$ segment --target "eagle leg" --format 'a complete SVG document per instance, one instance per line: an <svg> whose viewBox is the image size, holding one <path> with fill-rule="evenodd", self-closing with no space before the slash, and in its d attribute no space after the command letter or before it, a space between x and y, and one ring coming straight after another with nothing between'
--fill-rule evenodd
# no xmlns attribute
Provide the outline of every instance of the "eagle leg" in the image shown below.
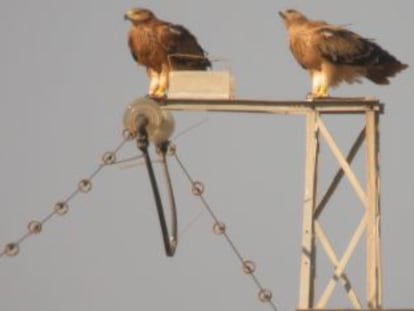
<svg viewBox="0 0 414 311"><path fill-rule="evenodd" d="M162 65L162 69L160 74L159 77L159 83L157 88L154 94L153 93L153 97L161 98L165 97L169 86L169 66L165 64L166 65Z"/></svg>
<svg viewBox="0 0 414 311"><path fill-rule="evenodd" d="M313 99L329 97L328 93L329 83L329 79L323 71L314 71L311 73L312 79L312 92L309 97Z"/></svg>
<svg viewBox="0 0 414 311"><path fill-rule="evenodd" d="M160 82L160 77L159 73L156 70L149 68L148 67L147 72L150 81L148 95L151 97L156 97L156 92L159 86Z"/></svg>
<svg viewBox="0 0 414 311"><path fill-rule="evenodd" d="M331 75L332 73L329 65L322 64L321 78L321 82L318 94L320 98L324 98L329 97L328 92L329 86L331 85L332 77Z"/></svg>
<svg viewBox="0 0 414 311"><path fill-rule="evenodd" d="M321 80L321 73L317 71L312 71L310 72L311 76L312 84L312 88L311 95L315 95L318 94L320 88Z"/></svg>

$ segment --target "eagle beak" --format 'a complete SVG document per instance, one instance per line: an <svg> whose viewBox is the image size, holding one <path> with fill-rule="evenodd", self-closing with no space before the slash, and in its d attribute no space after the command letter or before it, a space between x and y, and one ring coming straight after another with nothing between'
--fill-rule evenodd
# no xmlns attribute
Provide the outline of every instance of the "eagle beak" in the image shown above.
<svg viewBox="0 0 414 311"><path fill-rule="evenodd" d="M130 21L132 20L133 12L132 10L129 10L125 12L124 16L124 20L130 20Z"/></svg>
<svg viewBox="0 0 414 311"><path fill-rule="evenodd" d="M287 18L286 17L285 13L281 11L278 12L280 17L283 19Z"/></svg>

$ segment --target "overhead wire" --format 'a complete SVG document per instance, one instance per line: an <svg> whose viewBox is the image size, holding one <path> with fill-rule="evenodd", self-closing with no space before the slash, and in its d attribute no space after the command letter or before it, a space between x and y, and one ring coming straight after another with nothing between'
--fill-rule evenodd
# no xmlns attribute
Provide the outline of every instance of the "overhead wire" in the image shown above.
<svg viewBox="0 0 414 311"><path fill-rule="evenodd" d="M116 160L116 154L120 151L127 141L133 139L134 135L128 131L123 130L122 134L123 138L113 151L109 151L103 154L101 161L97 168L93 170L91 174L86 178L80 180L76 188L64 199L62 201L58 201L54 206L53 210L50 212L40 220L31 220L27 226L27 231L13 242L8 242L0 252L0 259L5 256L14 257L19 253L21 244L29 237L41 233L44 225L57 215L62 216L68 212L69 208L69 202L75 198L80 193L88 193L92 188L92 181L102 170L106 166L114 164Z"/></svg>
<svg viewBox="0 0 414 311"><path fill-rule="evenodd" d="M219 235L223 235L228 244L240 262L245 273L250 276L258 288L259 289L258 296L259 300L264 303L268 303L273 310L277 311L277 306L272 300L272 292L268 289L263 286L261 282L255 274L256 266L254 262L250 260L245 259L228 233L225 224L221 222L203 195L204 189L204 185L199 181L195 181L192 177L187 169L175 151L174 156L177 162L180 167L190 183L192 187L192 191L194 195L199 197L203 205L214 222L213 229L214 232Z"/></svg>

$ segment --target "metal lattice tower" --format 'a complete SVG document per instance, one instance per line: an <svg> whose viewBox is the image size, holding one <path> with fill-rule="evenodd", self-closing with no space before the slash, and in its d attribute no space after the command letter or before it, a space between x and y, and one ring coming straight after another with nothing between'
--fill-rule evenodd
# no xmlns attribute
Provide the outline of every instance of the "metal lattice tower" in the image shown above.
<svg viewBox="0 0 414 311"><path fill-rule="evenodd" d="M374 104L362 112L364 116L364 126L346 158L343 154L321 118L321 112L315 110L306 114L306 145L305 188L303 218L301 268L300 273L301 278L299 302L299 309L324 309L327 305L335 287L338 283L342 284L354 309L380 309L382 304L380 222L379 195L378 131L379 114L382 110L380 106ZM343 176L347 178L364 209L363 215L358 226L354 232L343 255L340 257L335 253L334 248L320 223L319 218ZM345 271L347 265L364 233L366 240L366 296L364 302L356 293ZM322 142L326 143L339 165L339 170L333 179L325 195L318 199L316 193L318 182L317 172L319 156L319 146ZM319 298L315 296L316 243L317 238L333 267L333 274ZM365 156L366 185L362 186L349 164L365 140Z"/></svg>
<svg viewBox="0 0 414 311"><path fill-rule="evenodd" d="M379 165L378 160L379 144L379 116L383 111L383 106L378 100L366 98L337 98L328 100L312 101L267 101L235 100L212 100L170 99L163 102L162 109L177 111L249 112L288 115L303 115L306 120L305 188L303 211L303 223L301 247L299 301L298 310L326 309L336 285L342 284L353 309L382 309L382 286L379 193ZM344 176L348 179L364 210L363 216L352 236L344 253L340 257L335 253L334 247L320 223L319 219ZM362 115L365 121L362 129L347 156L343 154L334 138L321 117L326 115ZM365 286L365 299L361 298L353 287L346 273L346 267L355 250L358 243L364 236L366 241ZM319 149L321 143L325 143L337 161L339 168L327 191L321 198L317 197L318 176L317 171L320 164ZM332 270L332 275L320 297L316 297L315 289L317 280L315 274L317 268L316 253L318 249L316 240L329 259ZM365 158L366 184L362 185L350 165L355 155L365 141Z"/></svg>

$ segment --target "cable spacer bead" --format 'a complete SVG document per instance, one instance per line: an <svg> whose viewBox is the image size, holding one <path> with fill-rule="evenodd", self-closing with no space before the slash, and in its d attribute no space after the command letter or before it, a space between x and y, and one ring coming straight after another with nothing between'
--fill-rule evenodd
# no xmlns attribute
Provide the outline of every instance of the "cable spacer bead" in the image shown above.
<svg viewBox="0 0 414 311"><path fill-rule="evenodd" d="M244 262L243 260L243 266L242 264L243 272L246 274L250 274L254 273L256 269L256 265L253 261L249 260L245 260Z"/></svg>
<svg viewBox="0 0 414 311"><path fill-rule="evenodd" d="M92 184L90 180L88 179L83 179L79 182L78 186L78 190L83 193L85 193L89 192L92 188Z"/></svg>
<svg viewBox="0 0 414 311"><path fill-rule="evenodd" d="M258 295L259 300L264 303L270 302L272 298L272 292L270 290L262 288L259 292Z"/></svg>
<svg viewBox="0 0 414 311"><path fill-rule="evenodd" d="M203 183L199 181L196 181L192 183L192 191L193 195L197 196L201 196L202 195L204 191L204 187Z"/></svg>
<svg viewBox="0 0 414 311"><path fill-rule="evenodd" d="M104 165L110 165L114 164L116 160L116 156L114 152L108 151L109 152L105 152L102 157L102 161Z"/></svg>
<svg viewBox="0 0 414 311"><path fill-rule="evenodd" d="M39 234L42 230L42 223L38 221L34 220L28 223L28 229L31 234Z"/></svg>
<svg viewBox="0 0 414 311"><path fill-rule="evenodd" d="M168 156L174 156L176 153L176 148L177 150L176 144L172 143L171 141L168 146L167 153Z"/></svg>
<svg viewBox="0 0 414 311"><path fill-rule="evenodd" d="M5 247L4 252L7 256L12 257L16 256L19 252L19 245L16 243L8 243Z"/></svg>
<svg viewBox="0 0 414 311"><path fill-rule="evenodd" d="M225 233L226 229L226 227L224 223L220 222L216 222L213 226L213 232L218 235L221 235Z"/></svg>
<svg viewBox="0 0 414 311"><path fill-rule="evenodd" d="M62 216L66 214L68 214L67 213L69 209L68 204L65 202L58 202L57 204L56 202L54 209L57 214Z"/></svg>
<svg viewBox="0 0 414 311"><path fill-rule="evenodd" d="M131 130L125 129L122 132L122 137L126 140L130 140L134 139L137 135L138 134L130 131Z"/></svg>

